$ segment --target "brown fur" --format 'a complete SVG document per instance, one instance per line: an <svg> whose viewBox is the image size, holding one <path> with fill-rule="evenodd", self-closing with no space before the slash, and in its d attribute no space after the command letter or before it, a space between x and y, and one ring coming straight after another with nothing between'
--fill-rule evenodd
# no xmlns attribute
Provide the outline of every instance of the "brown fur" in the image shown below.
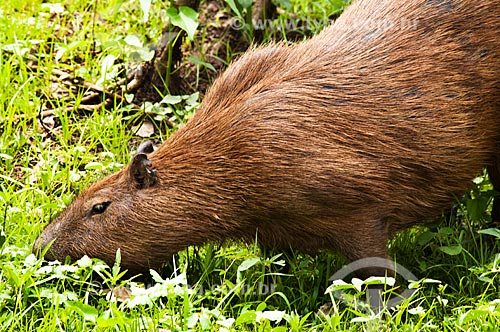
<svg viewBox="0 0 500 332"><path fill-rule="evenodd" d="M249 51L229 67L208 92L200 108L186 126L171 137L156 151L147 156L157 172L150 185L138 186L128 167L89 187L42 233L35 246L44 246L54 239L49 258L78 258L84 254L113 262L116 249L121 248L123 266L134 271L161 265L173 254L187 246L230 238L257 238L265 246L292 247L309 252L325 249L337 251L350 260L373 256L386 257L386 242L393 233L436 217L457 197L468 189L472 178L488 166L495 187L500 189L500 7L496 1L450 0L359 0L349 7L333 25L306 42L293 46L271 45ZM104 213L90 216L91 207L102 202L111 202Z"/></svg>

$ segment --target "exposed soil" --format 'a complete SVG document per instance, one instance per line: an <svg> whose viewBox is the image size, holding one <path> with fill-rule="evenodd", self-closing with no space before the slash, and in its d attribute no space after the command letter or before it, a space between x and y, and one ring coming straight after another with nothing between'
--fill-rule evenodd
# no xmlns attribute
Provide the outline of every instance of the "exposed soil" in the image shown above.
<svg viewBox="0 0 500 332"><path fill-rule="evenodd" d="M83 114L89 114L104 107L110 109L119 106L132 105L126 112L134 112L140 109L145 102L159 102L163 95L188 95L198 91L202 97L218 75L239 55L248 49L251 43L260 44L264 35L278 41L284 37L281 30L271 31L255 30L252 38L246 35L241 28L241 24L223 0L203 0L198 8L199 26L194 41L188 41L185 33L179 29L166 25L163 29L162 37L157 42L154 59L132 67L125 63L122 64L123 71L115 78L115 83L107 86L105 88L84 80L71 70L71 66L47 69L39 67L35 59L28 66L35 72L48 74L53 82L50 93L39 96L44 102L40 112L39 120L42 128L48 133L52 133L59 125L55 112L62 105L67 108L62 111ZM270 4L270 0L254 0L254 10L252 14L255 20L272 19L277 16L277 9ZM295 31L286 31L286 37L289 41L303 39L307 32L299 28ZM175 34L181 34L175 43L171 45L169 79L165 80L169 55L169 46ZM58 31L59 37L73 33L74 27L70 24L62 31ZM166 119L157 125L156 129L174 126ZM74 99L77 94L83 94L81 101L76 105ZM97 23L104 24L100 17L96 16ZM92 50L97 56L100 51ZM134 96L132 101L127 97Z"/></svg>
<svg viewBox="0 0 500 332"><path fill-rule="evenodd" d="M161 56L167 54L169 39L172 34L186 34L178 29L167 26L163 29L163 35L156 49L156 57L151 62L141 64L130 73L129 80L137 80L132 87L135 97L135 102L141 103L145 101L159 101L161 97L158 91L165 91L174 95L188 94L198 91L203 95L212 82L227 65L232 57L246 50L250 44L241 31L236 28L238 23L225 6L223 1L217 0L208 0L202 2L198 8L200 29L193 42L186 42L185 37L183 43L178 42L172 46L172 65L170 79L167 86L163 85L165 76L164 71L169 69L164 67L167 58Z"/></svg>
<svg viewBox="0 0 500 332"><path fill-rule="evenodd" d="M191 61L185 61L178 66L180 85L183 90L187 92L192 91L199 91L203 94L218 75L229 63L231 55L242 53L249 47L249 43L244 37L241 31L233 28L235 20L222 5L222 1L218 0L209 0L204 2L200 5L199 16L199 24L204 27L205 33L203 37L198 33L196 43L191 44L192 48L187 47L182 50L184 59L190 56L198 58L212 65L215 71L210 69L202 68L199 74L199 82L197 88L195 83L197 78L196 67Z"/></svg>

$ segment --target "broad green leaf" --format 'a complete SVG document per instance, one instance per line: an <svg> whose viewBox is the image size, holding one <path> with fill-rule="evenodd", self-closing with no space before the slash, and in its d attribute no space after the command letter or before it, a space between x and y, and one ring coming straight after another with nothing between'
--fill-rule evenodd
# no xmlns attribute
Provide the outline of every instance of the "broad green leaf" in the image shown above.
<svg viewBox="0 0 500 332"><path fill-rule="evenodd" d="M192 107L197 106L198 106L199 102L199 92L196 92L190 95L185 96L186 104Z"/></svg>
<svg viewBox="0 0 500 332"><path fill-rule="evenodd" d="M265 310L267 306L266 302L262 302L257 306L256 311L261 311Z"/></svg>
<svg viewBox="0 0 500 332"><path fill-rule="evenodd" d="M241 264L238 268L238 272L246 271L247 270L258 263L259 261L260 263L260 258L256 257L252 258L247 259L241 263Z"/></svg>
<svg viewBox="0 0 500 332"><path fill-rule="evenodd" d="M85 255L77 261L77 265L82 268L90 267L92 264L92 260L86 255Z"/></svg>
<svg viewBox="0 0 500 332"><path fill-rule="evenodd" d="M462 247L461 245L454 245L450 246L441 246L439 249L445 253L452 256L457 255L461 253L463 248Z"/></svg>
<svg viewBox="0 0 500 332"><path fill-rule="evenodd" d="M84 317L84 320L95 322L97 318L98 314L98 310L92 306L82 303L78 301L68 301L66 306L70 308L74 311L80 314Z"/></svg>
<svg viewBox="0 0 500 332"><path fill-rule="evenodd" d="M324 294L328 294L336 291L348 289L354 289L355 287L351 284L339 279L340 280L336 280L332 281L332 283L327 289Z"/></svg>
<svg viewBox="0 0 500 332"><path fill-rule="evenodd" d="M238 0L238 2L241 6L243 9L247 9L251 7L253 2L252 0Z"/></svg>
<svg viewBox="0 0 500 332"><path fill-rule="evenodd" d="M227 318L225 319L219 320L216 322L217 324L222 326L226 328L227 329L229 329L235 321L235 319L233 318Z"/></svg>
<svg viewBox="0 0 500 332"><path fill-rule="evenodd" d="M108 318L98 317L96 321L98 326L102 328L105 328L112 327L123 322L122 319L121 319L117 317L112 317Z"/></svg>
<svg viewBox="0 0 500 332"><path fill-rule="evenodd" d="M363 281L363 283L366 285L386 285L391 287L395 285L395 278L391 277L370 277Z"/></svg>
<svg viewBox="0 0 500 332"><path fill-rule="evenodd" d="M133 94L124 94L124 97L127 102L128 103L132 103L132 102L134 99L135 95Z"/></svg>
<svg viewBox="0 0 500 332"><path fill-rule="evenodd" d="M131 46L137 47L139 48L143 47L143 44L141 40L135 35L127 35L124 39L125 43Z"/></svg>
<svg viewBox="0 0 500 332"><path fill-rule="evenodd" d="M364 281L358 278L352 278L351 282L352 284L358 292L361 292L364 286Z"/></svg>
<svg viewBox="0 0 500 332"><path fill-rule="evenodd" d="M79 181L81 178L81 174L77 173L79 172L70 171L70 176L69 178L70 182L74 183Z"/></svg>
<svg viewBox="0 0 500 332"><path fill-rule="evenodd" d="M90 162L84 166L85 170L104 170L105 168L102 163L98 162Z"/></svg>
<svg viewBox="0 0 500 332"><path fill-rule="evenodd" d="M285 326L278 326L280 327L273 328L272 331L275 332L285 332L289 331L289 328ZM303 326L303 323L302 324Z"/></svg>
<svg viewBox="0 0 500 332"><path fill-rule="evenodd" d="M117 76L118 72L114 64L117 57L111 54L109 54L102 60L101 67L101 77L97 82L98 85L105 83L107 81L111 80Z"/></svg>
<svg viewBox="0 0 500 332"><path fill-rule="evenodd" d="M102 60L101 69L102 74L103 76L109 72L111 71L112 66L113 66L116 59L116 56L109 54Z"/></svg>
<svg viewBox="0 0 500 332"><path fill-rule="evenodd" d="M231 9L235 12L238 17L242 17L242 15L235 3L234 0L226 0L226 1L229 5Z"/></svg>
<svg viewBox="0 0 500 332"><path fill-rule="evenodd" d="M167 105L172 105L180 103L182 101L182 97L180 96L166 95L161 101L160 103L169 104Z"/></svg>
<svg viewBox="0 0 500 332"><path fill-rule="evenodd" d="M154 58L155 52L154 50L147 50L147 48L142 48L137 51L137 53L142 61L147 62L151 61Z"/></svg>
<svg viewBox="0 0 500 332"><path fill-rule="evenodd" d="M489 228L487 229L483 229L478 231L478 233L490 235L495 237L500 238L500 229L496 228Z"/></svg>
<svg viewBox="0 0 500 332"><path fill-rule="evenodd" d="M149 271L151 276L156 283L162 283L166 281L160 276L156 271L152 269L150 269L150 271Z"/></svg>
<svg viewBox="0 0 500 332"><path fill-rule="evenodd" d="M196 30L198 26L198 13L189 7L181 6L178 11L174 8L170 8L167 10L167 14L170 19L171 24L180 28L187 33L190 40L193 40Z"/></svg>
<svg viewBox="0 0 500 332"><path fill-rule="evenodd" d="M199 319L200 325L203 330L209 330L211 327L212 326L211 321L209 315L205 312L201 314Z"/></svg>
<svg viewBox="0 0 500 332"><path fill-rule="evenodd" d="M474 182L472 183L478 184L482 184L480 183L484 182L484 177L482 176L478 176L480 177L477 177L472 180Z"/></svg>
<svg viewBox="0 0 500 332"><path fill-rule="evenodd" d="M422 246L428 243L433 239L434 239L436 234L435 233L430 231L423 232L425 233L420 234L417 240L418 244Z"/></svg>
<svg viewBox="0 0 500 332"><path fill-rule="evenodd" d="M236 326L240 326L244 324L252 323L256 322L256 318L257 318L256 312L252 310L253 311L248 311L243 313L235 320L235 324Z"/></svg>
<svg viewBox="0 0 500 332"><path fill-rule="evenodd" d="M468 322L476 321L480 321L484 320L484 317L492 314L487 310L477 309L473 309L475 310L470 310L461 315L459 321L458 321L460 325L470 323Z"/></svg>
<svg viewBox="0 0 500 332"><path fill-rule="evenodd" d="M179 9L179 14L181 19L184 23L186 28L185 29L188 34L189 39L193 41L194 35L198 26L198 13L191 8L185 6L181 6Z"/></svg>
<svg viewBox="0 0 500 332"><path fill-rule="evenodd" d="M408 310L408 313L412 315L422 315L426 313L424 309L420 306L418 306L414 308Z"/></svg>
<svg viewBox="0 0 500 332"><path fill-rule="evenodd" d="M272 310L270 311L266 311L262 312L259 316L260 316L258 320L261 321L259 320L265 319L270 321L279 322L282 320L285 314L285 312L284 311Z"/></svg>
<svg viewBox="0 0 500 332"><path fill-rule="evenodd" d="M450 235L454 233L454 230L452 228L448 227L442 227L438 229L438 233L441 234Z"/></svg>
<svg viewBox="0 0 500 332"><path fill-rule="evenodd" d="M489 197L484 197L483 196L473 199L468 199L466 202L466 206L468 214L472 220L479 220L486 210L488 206L490 199Z"/></svg>
<svg viewBox="0 0 500 332"><path fill-rule="evenodd" d="M193 329L196 325L198 321L199 315L197 313L193 313L193 314L187 317L186 322L187 327Z"/></svg>
<svg viewBox="0 0 500 332"><path fill-rule="evenodd" d="M242 278L242 272L247 270L259 262L260 262L260 259L256 257L252 258L247 259L241 263L237 270L237 283L240 283Z"/></svg>

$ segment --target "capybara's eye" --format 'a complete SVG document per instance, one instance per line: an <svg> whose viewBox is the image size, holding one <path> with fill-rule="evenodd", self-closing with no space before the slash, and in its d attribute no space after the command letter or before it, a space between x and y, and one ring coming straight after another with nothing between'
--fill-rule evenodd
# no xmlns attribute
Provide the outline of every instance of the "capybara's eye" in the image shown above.
<svg viewBox="0 0 500 332"><path fill-rule="evenodd" d="M112 202L102 202L104 203L100 203L93 206L91 211L91 215L102 214L107 208L110 204Z"/></svg>

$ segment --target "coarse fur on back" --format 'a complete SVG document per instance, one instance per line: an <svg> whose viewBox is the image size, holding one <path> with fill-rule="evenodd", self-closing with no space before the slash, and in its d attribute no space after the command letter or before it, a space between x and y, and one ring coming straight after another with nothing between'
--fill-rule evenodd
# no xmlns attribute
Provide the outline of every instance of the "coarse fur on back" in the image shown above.
<svg viewBox="0 0 500 332"><path fill-rule="evenodd" d="M435 218L470 187L470 181L486 166L496 190L500 188L500 8L497 1L447 0L358 0L348 7L335 23L313 38L297 45L274 44L250 50L234 63L216 80L192 119L153 153L149 148L139 151L131 165L88 188L43 231L34 248L43 247L54 241L46 257L61 259L69 255L74 260L85 254L113 263L116 250L121 249L123 267L135 272L158 267L186 246L232 238L257 239L265 246L286 248L290 245L307 253L323 249L337 251L350 260L373 256L387 257L386 242L395 232ZM494 217L498 217L500 206L495 202Z"/></svg>

